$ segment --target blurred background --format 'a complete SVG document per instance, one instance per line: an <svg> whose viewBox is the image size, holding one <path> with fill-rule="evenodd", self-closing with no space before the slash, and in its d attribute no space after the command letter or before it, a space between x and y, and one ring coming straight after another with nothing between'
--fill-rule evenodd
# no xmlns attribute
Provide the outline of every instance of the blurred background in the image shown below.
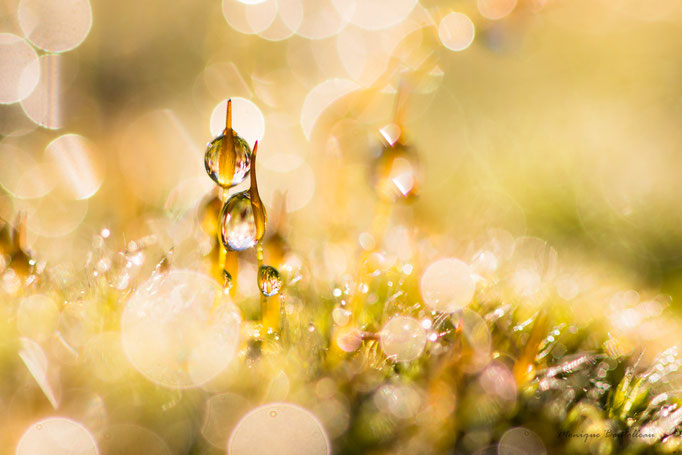
<svg viewBox="0 0 682 455"><path fill-rule="evenodd" d="M435 448L466 453L552 453L563 444L554 429L651 428L648 412L656 407L656 423L671 435L681 422L678 348L680 324L666 309L682 310L682 152L682 0L145 0L0 0L0 453L37 454L224 453L256 453L255 446L295 452L297 437L311 453L435 453ZM224 130L227 99L232 99L233 127L252 146L258 141L258 188L269 215L264 262L251 250L230 257L234 288L222 289L205 272L224 272L218 262L216 187L204 169L205 145ZM618 453L622 445L597 449L579 440L566 444L567 453ZM260 262L275 267L278 296L263 291ZM386 180L410 198L381 200ZM6 243L13 225L23 226L20 245ZM665 448L670 454L682 447L678 434ZM397 175L374 177L386 162ZM631 376L641 360L652 368ZM248 179L230 192L248 189Z"/></svg>
<svg viewBox="0 0 682 455"><path fill-rule="evenodd" d="M419 197L408 210L424 229L464 239L492 226L549 240L561 254L604 264L642 286L678 296L682 293L682 181L678 176L682 163L682 6L679 1L595 0L273 0L175 1L3 0L0 6L0 219L11 222L25 212L29 247L37 259L75 269L83 265L94 234L108 228L118 245L150 233L150 217L168 224L192 211L213 186L202 166L205 144L222 130L226 97L234 100L235 129L251 144L260 139L259 179L265 206L273 207L277 193L286 194L287 225L294 245L303 245L308 238L368 225L375 202L367 173L384 133L390 134L397 94L403 96L402 136L418 150L423 178Z"/></svg>

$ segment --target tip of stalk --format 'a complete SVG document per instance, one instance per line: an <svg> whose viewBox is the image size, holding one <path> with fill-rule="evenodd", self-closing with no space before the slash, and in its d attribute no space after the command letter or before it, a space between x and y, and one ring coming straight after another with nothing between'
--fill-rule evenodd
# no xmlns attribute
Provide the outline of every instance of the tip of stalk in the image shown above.
<svg viewBox="0 0 682 455"><path fill-rule="evenodd" d="M231 99L227 99L226 118L226 123L225 132L226 132L232 129L232 110Z"/></svg>

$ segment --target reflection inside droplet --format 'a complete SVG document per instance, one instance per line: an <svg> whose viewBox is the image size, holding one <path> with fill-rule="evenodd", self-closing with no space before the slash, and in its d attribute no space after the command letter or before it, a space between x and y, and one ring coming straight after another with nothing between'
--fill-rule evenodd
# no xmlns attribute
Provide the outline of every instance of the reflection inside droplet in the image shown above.
<svg viewBox="0 0 682 455"><path fill-rule="evenodd" d="M233 131L227 133L232 135L232 143L230 143L223 134L219 135L209 143L204 158L205 169L209 176L215 183L224 188L230 188L239 184L244 180L250 171L251 161L251 149L246 141L239 136Z"/></svg>
<svg viewBox="0 0 682 455"><path fill-rule="evenodd" d="M220 215L221 225L221 238L224 246L230 250L237 251L242 251L252 247L256 244L257 229L252 206L248 191L244 191L233 195L224 205Z"/></svg>

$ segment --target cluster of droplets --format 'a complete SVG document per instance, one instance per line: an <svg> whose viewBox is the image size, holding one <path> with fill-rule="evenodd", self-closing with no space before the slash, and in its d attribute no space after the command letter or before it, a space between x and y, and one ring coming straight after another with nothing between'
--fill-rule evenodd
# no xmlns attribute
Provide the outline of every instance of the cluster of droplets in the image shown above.
<svg viewBox="0 0 682 455"><path fill-rule="evenodd" d="M203 222L209 234L218 236L220 244L224 249L220 256L222 281L226 291L232 290L233 278L225 266L224 259L226 252L238 252L256 247L259 260L258 285L263 296L268 297L276 295L282 289L282 281L279 273L274 267L262 265L262 247L260 243L265 235L267 216L265 208L258 191L256 172L257 141L252 151L247 142L232 129L231 100L227 101L226 126L223 132L208 144L204 161L207 173L226 195L229 189L241 183L250 175L250 188L232 195L223 203L218 215L219 225L217 230L213 227L210 219L215 210L216 200L210 200L209 204L213 210L206 210L208 221Z"/></svg>

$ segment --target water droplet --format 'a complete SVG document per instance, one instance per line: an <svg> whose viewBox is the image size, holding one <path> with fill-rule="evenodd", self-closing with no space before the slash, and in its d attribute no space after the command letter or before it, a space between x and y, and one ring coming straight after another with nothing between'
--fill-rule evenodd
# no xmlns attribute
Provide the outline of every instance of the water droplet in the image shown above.
<svg viewBox="0 0 682 455"><path fill-rule="evenodd" d="M252 247L257 243L257 230L250 198L248 190L232 195L222 209L220 217L221 221L221 239L224 246L229 250L238 251L242 251Z"/></svg>
<svg viewBox="0 0 682 455"><path fill-rule="evenodd" d="M390 202L394 202L400 200L411 200L416 196L418 185L418 171L419 167L415 151L410 147L399 141L395 145L385 147L373 164L372 171L372 179L376 192L380 198Z"/></svg>
<svg viewBox="0 0 682 455"><path fill-rule="evenodd" d="M247 142L243 139L232 129L231 114L231 101L228 100L226 126L222 134L214 139L208 144L204 159L206 171L211 178L220 186L224 188L230 188L242 182L246 177L249 172L251 165L251 150Z"/></svg>
<svg viewBox="0 0 682 455"><path fill-rule="evenodd" d="M275 410L271 410L269 414L272 417L276 417L277 415L277 411Z"/></svg>
<svg viewBox="0 0 682 455"><path fill-rule="evenodd" d="M223 270L223 288L225 292L227 292L232 288L233 282L231 274L226 270Z"/></svg>
<svg viewBox="0 0 682 455"><path fill-rule="evenodd" d="M282 282L279 272L273 266L261 266L258 275L258 283L261 293L266 296L274 296L281 290Z"/></svg>
<svg viewBox="0 0 682 455"><path fill-rule="evenodd" d="M226 135L222 134L209 143L205 155L204 162L207 173L217 184L224 188L230 188L237 185L243 181L249 173L251 161L250 156L251 151L247 142L232 131ZM232 141L228 140L231 133Z"/></svg>

